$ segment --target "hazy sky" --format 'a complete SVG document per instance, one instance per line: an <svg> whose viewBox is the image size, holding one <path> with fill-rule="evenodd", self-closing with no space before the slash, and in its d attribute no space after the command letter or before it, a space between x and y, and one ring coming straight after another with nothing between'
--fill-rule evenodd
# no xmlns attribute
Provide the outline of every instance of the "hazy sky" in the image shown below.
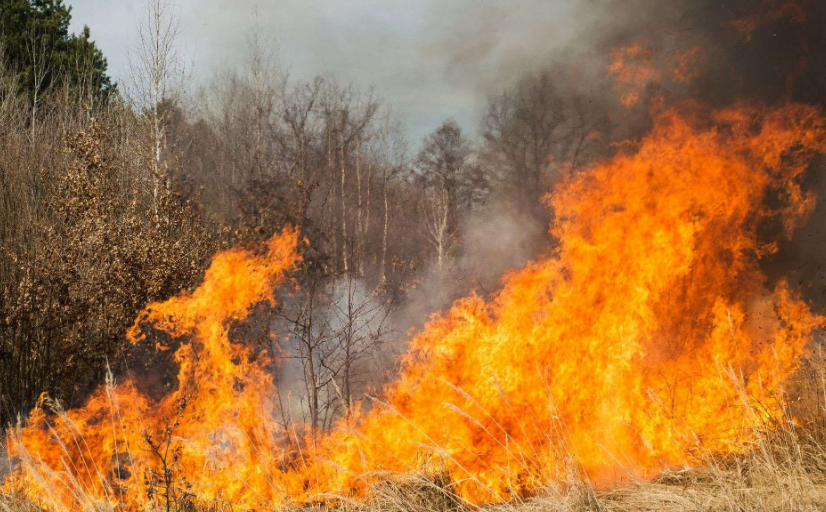
<svg viewBox="0 0 826 512"><path fill-rule="evenodd" d="M378 96L392 104L413 143L448 117L456 118L471 133L475 132L485 95L513 79L522 70L542 66L592 28L599 11L600 0L178 0L181 23L180 49L187 55L194 78L203 83L220 71L243 66L247 34L257 23L279 46L280 61L294 79L307 79L319 74L335 77L338 81L363 87L374 86ZM128 72L127 49L135 40L137 21L143 9L143 0L66 0L73 8L72 30L79 31L86 24L108 59L110 74L120 81Z"/></svg>

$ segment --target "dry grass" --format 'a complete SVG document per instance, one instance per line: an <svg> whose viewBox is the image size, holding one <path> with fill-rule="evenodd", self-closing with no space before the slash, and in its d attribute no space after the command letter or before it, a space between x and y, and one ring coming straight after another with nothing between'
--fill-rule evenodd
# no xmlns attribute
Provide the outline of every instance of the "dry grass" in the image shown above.
<svg viewBox="0 0 826 512"><path fill-rule="evenodd" d="M610 489L596 490L582 483L567 484L564 488L548 488L541 494L528 499L482 508L490 512L716 512L810 511L826 510L826 472L810 467L805 467L794 461L767 460L760 455L752 454L726 463L713 463L703 467L669 472L654 481L639 481ZM406 484L387 484L381 488L370 502L362 504L346 504L340 508L350 512L455 512L469 509L432 483L410 482Z"/></svg>
<svg viewBox="0 0 826 512"><path fill-rule="evenodd" d="M682 512L809 511L826 510L826 482L821 475L802 474L792 469L786 470L766 465L753 466L744 464L738 468L705 467L669 473L656 481L638 482L607 490L594 490L584 485L575 485L564 490L548 489L541 495L511 503L488 506L481 510L492 512ZM446 493L429 485L394 484L383 487L370 502L362 504L345 504L341 508L348 512L454 512L468 510Z"/></svg>
<svg viewBox="0 0 826 512"><path fill-rule="evenodd" d="M492 512L685 512L807 511L826 510L826 453L818 443L816 437L807 433L804 437L790 429L758 444L752 453L723 460L709 460L705 466L668 472L653 481L636 481L609 489L595 489L582 482L568 482L555 488L548 488L536 496L504 504L487 506L482 509ZM344 512L463 512L471 509L448 490L449 486L443 482L410 477L390 481L378 486L369 500L363 503L347 502L339 503L335 508ZM0 512L42 512L33 502L6 495L0 497ZM209 507L207 512L232 511L232 506ZM334 507L314 506L305 509L327 510Z"/></svg>

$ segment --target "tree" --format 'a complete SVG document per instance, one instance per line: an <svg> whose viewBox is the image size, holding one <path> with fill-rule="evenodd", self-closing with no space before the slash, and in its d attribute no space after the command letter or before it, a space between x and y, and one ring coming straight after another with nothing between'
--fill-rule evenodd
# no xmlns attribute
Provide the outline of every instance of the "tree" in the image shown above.
<svg viewBox="0 0 826 512"><path fill-rule="evenodd" d="M381 354L386 351L392 330L391 314L396 305L397 290L381 286L371 289L366 288L363 280L348 276L342 277L338 282L327 279L316 264L304 265L302 292L289 301L280 313L279 330L284 332L277 338L287 343L277 349L279 356L288 364L297 365L301 375L299 390L300 410L307 415L304 420L313 430L331 428L339 418L348 416L370 388L379 388L385 375ZM286 427L296 420L285 407L281 396L281 413Z"/></svg>
<svg viewBox="0 0 826 512"><path fill-rule="evenodd" d="M376 164L381 172L382 193L381 214L382 221L381 238L381 246L379 260L379 272L380 282L385 283L387 276L388 239L390 220L390 203L389 188L391 178L401 174L401 169L407 168L407 144L403 137L401 124L397 121L391 121L391 110L388 108L377 131Z"/></svg>
<svg viewBox="0 0 826 512"><path fill-rule="evenodd" d="M354 162L357 172L357 184L360 184L360 149L369 137L371 125L375 120L379 104L374 100L372 90L365 94L358 93L352 86L343 88L330 81L322 94L322 108L325 121L325 129L327 140L327 171L337 178L331 182L332 187L329 191L335 194L337 186L338 214L338 228L333 233L333 244L342 266L336 265L336 269L341 269L343 274L348 274L353 268L353 258L361 255L355 254L352 233L356 231L349 226L348 221L350 214L348 189L353 180L351 175L348 171Z"/></svg>
<svg viewBox="0 0 826 512"><path fill-rule="evenodd" d="M180 26L180 19L177 11L163 0L146 0L144 18L139 22L138 33L139 41L135 50L136 60L132 64L134 72L132 77L134 101L148 112L153 148L153 155L151 169L154 202L153 207L157 223L159 223L159 203L161 195L160 189L162 185L168 190L172 189L171 177L165 165L163 152L166 139L166 117L162 105L178 92L174 90L181 80L183 72L176 44Z"/></svg>
<svg viewBox="0 0 826 512"><path fill-rule="evenodd" d="M458 230L460 214L468 211L482 200L488 186L479 167L471 161L471 147L455 120L448 120L426 137L422 148L415 162L416 174L415 179L419 181L424 194L424 215L428 236L435 249L438 269L442 270Z"/></svg>
<svg viewBox="0 0 826 512"><path fill-rule="evenodd" d="M525 205L533 209L537 216L544 217L546 213L540 199L565 172L580 165L584 154L607 134L609 127L606 117L588 108L588 102L582 95L561 90L550 70L534 75L526 75L515 86L489 98L487 108L482 121L482 135L485 142L485 160L488 164L488 174L496 181L499 188L514 204Z"/></svg>
<svg viewBox="0 0 826 512"><path fill-rule="evenodd" d="M36 102L37 96L58 83L65 82L72 87L105 95L116 89L107 73L107 61L90 37L89 27L85 27L79 35L68 33L71 19L71 8L63 4L63 0L0 0L0 37L3 41L2 49L4 58L16 73L19 85Z"/></svg>

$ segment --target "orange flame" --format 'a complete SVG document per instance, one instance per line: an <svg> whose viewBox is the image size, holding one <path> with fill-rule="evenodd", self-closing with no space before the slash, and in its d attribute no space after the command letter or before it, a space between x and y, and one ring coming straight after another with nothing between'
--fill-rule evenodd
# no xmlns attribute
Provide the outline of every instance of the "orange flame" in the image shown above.
<svg viewBox="0 0 826 512"><path fill-rule="evenodd" d="M704 52L702 47L696 46L684 50L678 51L676 55L675 63L673 73L674 81L684 83L690 82L702 75L702 62L704 58Z"/></svg>
<svg viewBox="0 0 826 512"><path fill-rule="evenodd" d="M752 14L733 20L732 25L739 34L745 44L750 42L755 31L760 28L771 23L781 20L786 19L792 22L801 23L806 20L806 6L810 0L763 0L762 5Z"/></svg>
<svg viewBox="0 0 826 512"><path fill-rule="evenodd" d="M560 242L553 254L508 275L493 301L471 295L434 319L413 340L401 374L371 409L343 419L332 432L299 438L280 429L272 419L274 389L266 358L228 341L228 322L243 320L256 302L272 300L272 289L295 264L296 233L288 231L270 241L265 255L235 249L217 256L197 291L147 308L129 334L137 341L140 322L192 339L174 353L180 367L178 388L156 404L129 384L104 388L84 408L51 418L37 408L24 428L10 434L9 450L21 462L4 486L36 495L52 510L87 508L93 499L133 509L147 503L143 474L157 474L158 461L140 435L145 428L156 443L171 434L178 449L172 463L180 490L203 500L226 500L241 508L363 495L378 481L399 474L438 473L448 478L458 495L473 503L496 501L531 492L581 469L593 479L604 479L615 470L645 477L670 466L697 463L705 454L747 451L756 424L781 412L777 399L822 320L783 283L769 284L758 263L776 247L758 236L774 226L787 235L804 219L815 201L797 183L813 156L826 150L826 122L817 108L795 105L771 109L743 105L710 114L694 104L656 112L654 130L631 149L568 180L547 200L557 217L551 231ZM178 417L179 401L187 397L186 409Z"/></svg>
<svg viewBox="0 0 826 512"><path fill-rule="evenodd" d="M175 498L187 493L246 503L244 495L269 486L268 475L256 461L272 463L281 451L271 398L274 386L266 355L254 352L250 347L229 343L228 322L245 320L254 304L273 301L273 289L300 260L296 253L297 231L287 230L269 240L261 254L237 248L217 255L206 272L203 284L192 293L184 293L163 303L151 304L138 318L127 335L134 343L141 340L140 324L148 322L174 336L185 336L192 341L180 345L173 357L180 366L177 388L157 402L140 393L131 382L100 389L83 408L50 418L40 406L32 412L25 427L9 433L8 454L19 459L20 467L5 480L6 490L21 490L52 510L92 509L97 503L133 507L145 504L150 498L145 491L152 489ZM174 488L166 489L166 477L174 478Z"/></svg>
<svg viewBox="0 0 826 512"><path fill-rule="evenodd" d="M310 472L318 491L358 487L355 476L383 470L409 472L424 468L447 472L463 496L473 502L494 501L531 490L564 476L566 458L572 455L592 478L619 466L634 474L649 474L671 465L693 463L702 453L743 451L749 438L742 394L760 403L766 416L779 412L772 400L796 365L814 329L823 323L781 283L767 291L757 260L774 249L758 243L757 228L769 219L781 219L791 230L814 204L795 184L813 153L825 149L826 122L814 108L793 106L764 113L745 107L714 113L708 123L673 110L659 113L654 132L643 140L635 153L622 155L570 181L548 199L558 218L552 232L561 242L554 255L510 275L492 304L475 296L458 302L445 316L434 319L414 341L402 378L387 390L386 405L363 418L353 431L343 428L324 441L322 460L333 460ZM769 192L783 195L787 206L775 210L761 205Z"/></svg>
<svg viewBox="0 0 826 512"><path fill-rule="evenodd" d="M639 43L618 47L611 50L612 63L608 68L608 74L615 78L620 97L621 104L626 107L630 107L639 103L644 89L650 84L661 82L661 74L654 66L656 52Z"/></svg>

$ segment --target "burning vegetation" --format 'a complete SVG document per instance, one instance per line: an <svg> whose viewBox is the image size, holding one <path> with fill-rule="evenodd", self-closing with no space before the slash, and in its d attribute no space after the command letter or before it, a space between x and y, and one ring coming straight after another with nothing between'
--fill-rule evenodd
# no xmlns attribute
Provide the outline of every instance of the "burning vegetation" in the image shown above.
<svg viewBox="0 0 826 512"><path fill-rule="evenodd" d="M27 419L26 426L9 432L9 451L20 464L6 479L6 490L22 489L51 510L89 509L104 503L128 509L189 496L204 503L222 499L244 508L360 497L394 474L443 475L459 499L477 505L529 494L574 474L607 484L619 473L645 479L671 468L695 465L713 455L742 453L753 448L757 431L784 416L785 387L824 321L781 282L769 284L758 263L777 249L772 239L761 239L761 230L788 237L812 208L814 198L800 190L799 179L813 156L826 150L826 121L817 108L796 105L767 109L744 105L716 112L687 104L658 108L653 131L611 159L578 174L547 198L556 218L552 231L560 244L552 254L506 276L502 288L491 301L474 295L460 300L413 339L400 376L368 410L355 410L324 434L297 426L285 430L277 424L271 359L229 339L229 325L244 321L256 304L273 300L274 289L298 263L296 231L287 230L271 239L258 251L236 249L217 254L196 291L147 307L128 334L133 343L147 343L145 331L154 327L184 341L173 353L179 368L176 389L157 400L142 394L130 380L102 387L84 407L49 416L46 399Z"/></svg>
<svg viewBox="0 0 826 512"><path fill-rule="evenodd" d="M691 42L677 46L635 41L612 46L599 73L609 79L612 102L603 116L588 109L581 94L565 100L546 73L529 77L491 101L484 122L487 147L475 158L457 123L447 122L426 139L409 180L390 185L403 163L392 161L389 122L367 133L378 107L371 99L316 82L298 88L280 117L290 134L289 173L268 181L257 151L225 227L211 231L214 254L193 286L204 248L192 241L211 229L192 195L171 185L184 180L161 155L173 117L154 100L144 132L150 168L145 195L115 172L124 155L104 147L108 137L96 119L68 141L73 164L58 183L60 230L46 231L48 237L89 240L106 261L118 258L104 241L127 239L100 218L127 220L134 236L168 248L157 261L176 262L169 276L149 252L134 251L152 272L144 303L122 332L130 346L112 353L141 367L106 369L102 384L69 407L43 392L32 409L4 434L8 467L2 491L50 512L90 510L250 510L316 507L455 510L482 506L604 510L619 502L633 508L628 482L651 494L654 508L674 505L674 510L813 509L826 503L823 409L822 307L796 282L770 265L819 209L811 178L826 151L826 114L817 102L798 97L793 79L783 78L782 97L768 100L771 88L730 101L704 95L720 62L719 50ZM389 323L416 324L396 302L415 302L417 287L432 288L413 263L387 256L408 241L389 239L390 200L420 186L416 203L435 286L451 288L449 274L460 268L457 245L467 215L482 202L514 207L548 190L534 219L549 223L549 237L528 262L504 274L495 290L456 288L449 301L400 347L386 342ZM732 45L751 45L763 27L779 23L802 26L810 19L808 2L766 2L761 9L727 21ZM51 263L89 259L89 253L53 251L25 268L43 270ZM522 186L497 182L496 176L511 165ZM539 126L546 128L544 143L518 145ZM396 366L375 355L392 349L400 353ZM812 77L803 59L793 69L794 77ZM611 133L614 118L628 121L619 138ZM135 213L137 200L145 201L147 218ZM545 107L555 114L530 124ZM183 283L172 280L181 268L189 273ZM321 200L313 199L317 187L329 187ZM183 290L165 294L173 281ZM370 220L379 207L384 221ZM172 232L185 219L189 229Z"/></svg>

